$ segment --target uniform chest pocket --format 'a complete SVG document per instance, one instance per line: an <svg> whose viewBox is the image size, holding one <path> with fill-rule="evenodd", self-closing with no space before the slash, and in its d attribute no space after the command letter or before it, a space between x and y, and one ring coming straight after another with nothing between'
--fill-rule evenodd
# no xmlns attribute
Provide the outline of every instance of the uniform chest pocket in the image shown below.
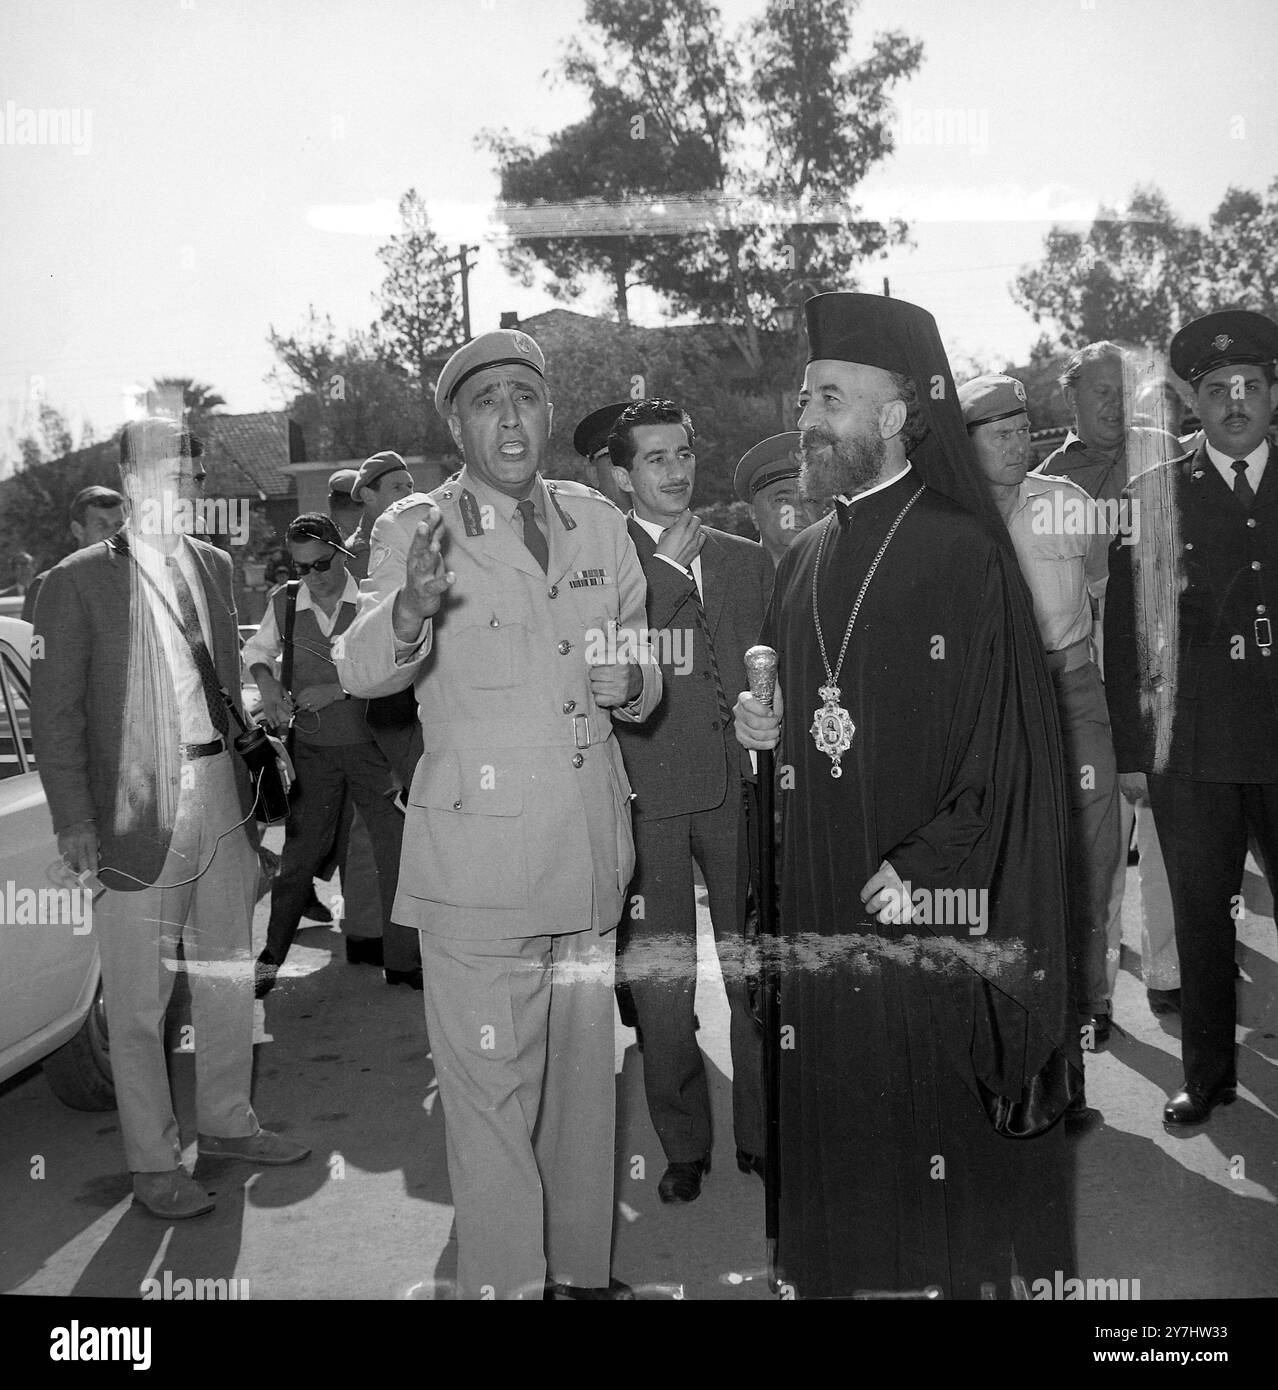
<svg viewBox="0 0 1278 1390"><path fill-rule="evenodd" d="M476 689L495 690L512 688L520 682L519 659L524 649L524 627L516 623L496 623L490 621L449 630L441 644L440 659L454 663L464 683Z"/></svg>

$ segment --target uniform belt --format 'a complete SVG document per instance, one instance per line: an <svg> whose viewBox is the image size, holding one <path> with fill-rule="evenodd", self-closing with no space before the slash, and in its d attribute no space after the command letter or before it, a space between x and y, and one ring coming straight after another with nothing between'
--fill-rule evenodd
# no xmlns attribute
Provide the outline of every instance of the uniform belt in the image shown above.
<svg viewBox="0 0 1278 1390"><path fill-rule="evenodd" d="M423 721L423 745L426 752L455 751L462 748L506 748L513 750L541 747L566 747L582 749L601 744L613 735L612 723L605 710L594 715L584 714L563 717L552 723L527 723L518 719L482 721L469 720L435 724L427 719Z"/></svg>
<svg viewBox="0 0 1278 1390"><path fill-rule="evenodd" d="M1067 647L1046 653L1046 659L1049 670L1054 674L1060 674L1072 671L1088 664L1091 660L1089 639L1085 638Z"/></svg>
<svg viewBox="0 0 1278 1390"><path fill-rule="evenodd" d="M225 751L227 745L225 739L220 737L206 743L180 745L180 752L183 759L188 761L213 756Z"/></svg>

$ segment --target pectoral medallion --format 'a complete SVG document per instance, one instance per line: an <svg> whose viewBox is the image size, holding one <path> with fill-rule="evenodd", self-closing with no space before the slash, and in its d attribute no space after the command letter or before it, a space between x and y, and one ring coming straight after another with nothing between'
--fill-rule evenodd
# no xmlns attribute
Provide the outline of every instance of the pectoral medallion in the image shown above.
<svg viewBox="0 0 1278 1390"><path fill-rule="evenodd" d="M855 731L855 726L848 711L838 703L841 692L836 685L824 685L817 691L825 702L815 713L810 732L819 751L826 753L832 760L831 776L836 778L842 777L840 762L842 755L850 748Z"/></svg>

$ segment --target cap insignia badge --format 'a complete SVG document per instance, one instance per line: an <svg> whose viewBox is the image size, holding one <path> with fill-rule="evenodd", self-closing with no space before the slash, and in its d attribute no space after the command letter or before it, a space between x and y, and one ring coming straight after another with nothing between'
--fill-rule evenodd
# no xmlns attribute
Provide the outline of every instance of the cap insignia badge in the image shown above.
<svg viewBox="0 0 1278 1390"><path fill-rule="evenodd" d="M1231 347L1234 340L1227 334L1222 333L1217 335L1213 341L1214 346L1220 351L1224 351Z"/></svg>

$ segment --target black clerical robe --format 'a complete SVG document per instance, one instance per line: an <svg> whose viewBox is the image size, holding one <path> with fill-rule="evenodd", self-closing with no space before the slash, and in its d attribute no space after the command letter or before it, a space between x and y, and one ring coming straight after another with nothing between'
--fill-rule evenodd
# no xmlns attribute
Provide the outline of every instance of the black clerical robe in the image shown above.
<svg viewBox="0 0 1278 1390"><path fill-rule="evenodd" d="M1030 1281L1074 1268L1063 1125L1029 1140L1001 1137L988 1119L982 1096L1016 1097L1065 1037L1064 819L1055 712L1038 691L1022 687L1008 652L1015 556L975 518L938 493L925 488L898 528L867 590L837 684L857 730L837 780L809 731L826 679L813 622L813 569L824 532L817 605L830 663L835 665L856 594L890 526L921 483L914 471L853 504L850 523L836 515L801 534L782 561L761 640L778 651L785 720L778 757L781 804L780 927L783 938L779 1271L800 1297L847 1297L858 1291L915 1291L938 1285L945 1297L980 1298L983 1283L1008 1299L1014 1269ZM886 857L921 902L918 916L948 915L949 921L880 926L860 903L860 890Z"/></svg>

